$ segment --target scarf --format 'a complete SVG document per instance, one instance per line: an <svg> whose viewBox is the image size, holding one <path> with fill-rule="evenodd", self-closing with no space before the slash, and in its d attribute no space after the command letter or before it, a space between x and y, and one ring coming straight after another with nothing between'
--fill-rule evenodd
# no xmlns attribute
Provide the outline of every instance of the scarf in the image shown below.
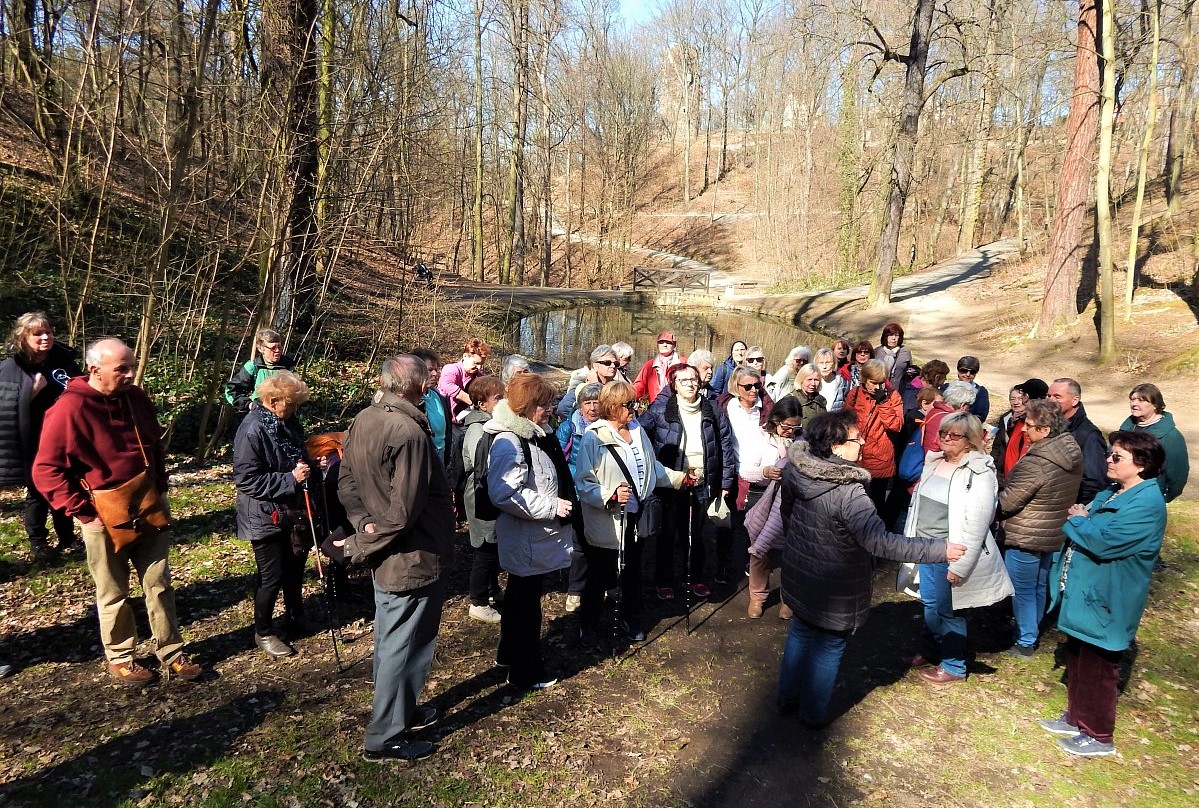
<svg viewBox="0 0 1199 808"><path fill-rule="evenodd" d="M283 421L265 407L259 406L254 409L259 415L262 424L267 433L273 440L291 463L297 463L305 457L303 449L293 440L292 430L288 426L287 422Z"/></svg>

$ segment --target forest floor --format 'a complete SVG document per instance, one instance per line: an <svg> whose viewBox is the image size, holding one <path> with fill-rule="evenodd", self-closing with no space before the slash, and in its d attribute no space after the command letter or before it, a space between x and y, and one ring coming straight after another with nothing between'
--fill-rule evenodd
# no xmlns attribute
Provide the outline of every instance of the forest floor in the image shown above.
<svg viewBox="0 0 1199 808"><path fill-rule="evenodd" d="M613 805L718 807L755 805L1030 806L1184 806L1199 799L1194 755L1199 743L1199 504L1173 502L1161 573L1157 573L1120 704L1116 757L1091 761L1067 757L1033 721L1064 709L1058 633L1050 631L1033 659L1006 657L1010 627L1003 607L972 611L970 681L937 690L905 668L921 623L919 604L893 592L894 564L879 567L870 622L851 639L832 706L836 719L827 730L813 733L774 712L774 688L786 624L777 619L776 595L762 620L747 619L744 582L720 590L693 611L688 634L682 600L660 602L647 585L649 641L637 646L615 643L616 657L581 647L559 581L545 597L547 659L560 685L533 695L513 691L493 663L498 628L468 620L465 590L470 548L463 533L426 696L446 717L427 733L439 752L417 764L380 766L361 761L362 733L371 710L370 583L357 573L336 606L339 663L327 631L299 640L297 657L271 662L253 649L250 627L254 561L245 544L236 540L229 462L174 466L172 504L179 522L172 564L180 617L190 649L212 672L196 684L158 683L137 691L122 688L103 674L90 577L78 552L46 567L28 561L16 492L0 492L0 652L18 671L0 683L0 805L535 806ZM1010 380L1071 374L1082 380L1093 418L1105 428L1115 426L1127 388L1144 377L1160 381L1177 412L1186 413L1195 355L1194 310L1166 282L1138 297L1138 326L1123 332L1144 335L1131 370L1088 371L1093 349L1084 329L1059 341L1025 343L1035 303L1028 267L1010 260L946 288L899 295L892 311L865 312L856 293L824 296L801 314L827 333L874 335L885 320L902 317L917 358L977 354L998 406ZM328 614L318 581L306 583L310 617L320 622ZM774 297L741 303L769 309L792 304ZM153 665L148 643L138 650Z"/></svg>

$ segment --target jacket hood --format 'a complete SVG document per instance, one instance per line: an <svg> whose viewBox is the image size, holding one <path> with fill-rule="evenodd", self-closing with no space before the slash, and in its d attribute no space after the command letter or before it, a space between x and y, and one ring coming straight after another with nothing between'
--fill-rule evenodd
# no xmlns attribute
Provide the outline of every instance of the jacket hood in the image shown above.
<svg viewBox="0 0 1199 808"><path fill-rule="evenodd" d="M870 473L864 469L835 456L825 459L817 457L810 452L807 442L799 438L789 446L787 452L788 461L799 473L798 489L800 497L804 499L813 499L839 486L856 483L868 485L871 479Z"/></svg>
<svg viewBox="0 0 1199 808"><path fill-rule="evenodd" d="M63 393L63 397L72 396L77 396L86 399L101 401L113 401L119 399L122 394L105 395L94 388L88 383L88 376L72 377L68 382L66 388Z"/></svg>
<svg viewBox="0 0 1199 808"><path fill-rule="evenodd" d="M492 415L480 410L471 408L463 419L463 426L469 426L476 423L485 423L491 419Z"/></svg>
<svg viewBox="0 0 1199 808"><path fill-rule="evenodd" d="M1148 426L1139 428L1130 416L1125 423L1131 422L1129 428L1138 428L1143 429L1150 434L1160 438L1175 429L1175 421L1171 413L1167 411L1162 411L1160 419Z"/></svg>
<svg viewBox="0 0 1199 808"><path fill-rule="evenodd" d="M1081 469L1083 461L1082 451L1074 436L1068 433L1062 434L1036 442L1028 449L1028 454L1038 456L1068 472Z"/></svg>
<svg viewBox="0 0 1199 808"><path fill-rule="evenodd" d="M545 431L528 419L513 412L506 400L500 400L494 409L489 424L484 428L491 432L510 431L527 440L531 440L545 435Z"/></svg>

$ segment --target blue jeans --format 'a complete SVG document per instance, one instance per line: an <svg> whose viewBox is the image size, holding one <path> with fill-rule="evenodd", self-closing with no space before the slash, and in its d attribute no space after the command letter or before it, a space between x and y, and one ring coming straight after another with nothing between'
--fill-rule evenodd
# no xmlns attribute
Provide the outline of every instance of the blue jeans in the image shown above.
<svg viewBox="0 0 1199 808"><path fill-rule="evenodd" d="M919 564L920 597L923 604L926 629L936 650L933 656L924 655L929 658L940 657L940 666L945 672L959 676L966 676L966 664L965 660L967 627L965 618L955 615L952 604L952 588L947 578L949 563Z"/></svg>
<svg viewBox="0 0 1199 808"><path fill-rule="evenodd" d="M797 708L800 720L816 723L824 723L849 632L833 631L815 626L796 616L792 618L789 632L785 644L780 670L777 703L781 712Z"/></svg>
<svg viewBox="0 0 1199 808"><path fill-rule="evenodd" d="M1014 640L1019 646L1032 647L1036 645L1039 634L1039 627L1047 604L1047 585L1053 554L1027 551L1008 546L1004 555L1005 565L1014 588L1013 603L1013 613L1015 621Z"/></svg>

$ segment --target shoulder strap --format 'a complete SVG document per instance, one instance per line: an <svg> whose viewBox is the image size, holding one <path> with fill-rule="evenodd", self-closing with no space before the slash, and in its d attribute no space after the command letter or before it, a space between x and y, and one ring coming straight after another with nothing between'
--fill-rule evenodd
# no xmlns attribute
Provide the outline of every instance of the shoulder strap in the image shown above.
<svg viewBox="0 0 1199 808"><path fill-rule="evenodd" d="M633 480L628 468L621 457L619 452L613 444L609 443L604 445L609 451L617 464L630 487L635 494L640 495L638 487Z"/></svg>

